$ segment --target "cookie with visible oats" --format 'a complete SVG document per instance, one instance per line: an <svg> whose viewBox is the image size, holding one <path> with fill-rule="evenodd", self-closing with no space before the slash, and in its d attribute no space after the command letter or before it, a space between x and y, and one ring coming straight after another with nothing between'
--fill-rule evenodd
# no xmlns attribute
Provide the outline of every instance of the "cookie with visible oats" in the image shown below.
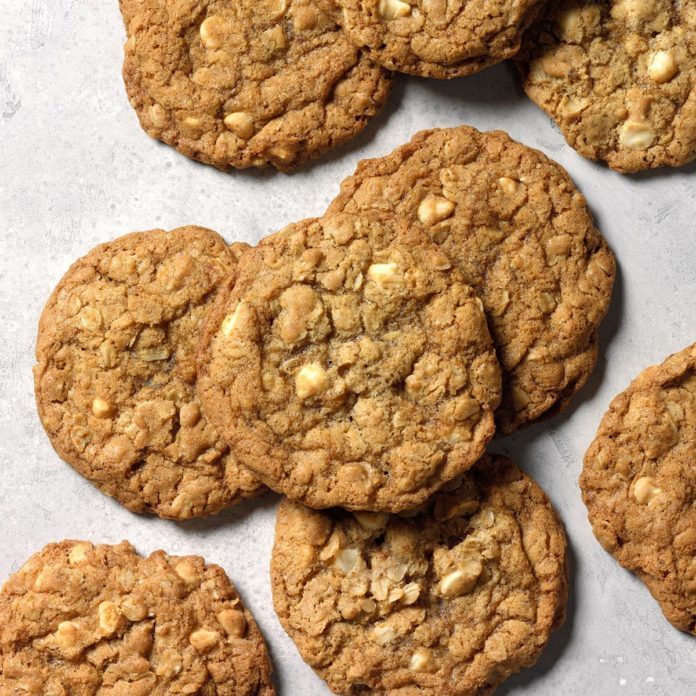
<svg viewBox="0 0 696 696"><path fill-rule="evenodd" d="M595 535L605 549L643 581L660 605L666 618L676 627L696 635L696 344L666 359L661 365L646 368L627 389L613 400L585 457L580 484Z"/></svg>
<svg viewBox="0 0 696 696"><path fill-rule="evenodd" d="M348 508L396 511L415 507L441 486L476 463L494 432L493 412L500 399L500 373L480 301L442 252L421 233L396 219L344 216L299 222L268 239L241 258L239 276L234 288L220 297L206 323L198 354L198 391L206 413L233 446L237 457L273 489L316 508L340 505Z"/></svg>
<svg viewBox="0 0 696 696"><path fill-rule="evenodd" d="M563 168L540 152L513 141L505 132L480 132L468 126L419 132L409 143L380 158L362 161L354 174L342 183L340 193L328 209L331 213L369 211L402 216L412 224L422 225L432 240L437 241L482 299L503 372L503 399L495 417L498 430L507 434L543 415L558 412L587 379L597 360L597 329L608 308L615 274L615 259L594 225L585 201Z"/></svg>
<svg viewBox="0 0 696 696"><path fill-rule="evenodd" d="M9 579L0 592L0 693L45 696L115 694L134 696L168 696L172 694L217 694L227 696L274 696L270 663L262 634L223 570L197 556L175 557L158 550L147 558L140 557L128 542L112 546L70 541L47 545Z"/></svg>
<svg viewBox="0 0 696 696"><path fill-rule="evenodd" d="M379 111L389 94L390 76L352 44L334 21L309 0L123 0L120 4L128 35L125 50L124 77L128 96L146 133L171 145L185 155L223 169L272 165L279 169L290 169L344 142L360 132Z"/></svg>
<svg viewBox="0 0 696 696"><path fill-rule="evenodd" d="M337 694L418 694L422 696L470 696L490 693L509 675L536 662L552 631L563 622L567 591L565 534L544 492L507 458L486 456L469 472L435 496L414 516L332 510L317 512L285 499L279 506L271 570L274 605L281 622L303 657Z"/></svg>
<svg viewBox="0 0 696 696"><path fill-rule="evenodd" d="M181 519L212 514L262 491L262 484L237 459L202 412L195 392L195 348L203 318L222 284L235 277L237 256L247 245L228 247L218 234L200 227L185 227L169 232L158 230L130 234L97 247L71 267L51 295L41 317L36 348L35 387L37 405L44 428L59 455L104 492L135 512L151 512L163 517Z"/></svg>
<svg viewBox="0 0 696 696"><path fill-rule="evenodd" d="M562 0L548 4L544 16L526 33L523 48L518 56L526 93L557 122L569 144L585 157L606 161L612 168L622 172L633 172L661 166L680 166L696 158L696 3L692 0Z"/></svg>
<svg viewBox="0 0 696 696"><path fill-rule="evenodd" d="M519 49L522 33L538 13L543 0L323 0L324 6L334 4L336 17L352 41L364 48L369 56L387 68L426 77L452 78L470 74L515 55Z"/></svg>

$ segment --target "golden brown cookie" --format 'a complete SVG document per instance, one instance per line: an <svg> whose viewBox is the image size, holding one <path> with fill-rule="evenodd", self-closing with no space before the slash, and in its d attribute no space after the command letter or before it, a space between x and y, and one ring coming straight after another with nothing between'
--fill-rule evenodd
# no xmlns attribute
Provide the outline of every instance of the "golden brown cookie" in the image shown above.
<svg viewBox="0 0 696 696"><path fill-rule="evenodd" d="M341 215L296 223L241 257L239 278L231 291L221 295L206 323L198 355L198 392L207 415L233 446L236 456L273 489L316 508L340 505L350 508L397 511L416 506L445 483L476 463L494 432L493 413L500 397L500 373L480 301L442 252L422 234L395 220Z"/></svg>
<svg viewBox="0 0 696 696"><path fill-rule="evenodd" d="M543 0L320 0L324 6L332 4L336 7L335 15L352 41L364 48L372 59L388 68L425 77L452 78L470 74L515 55L519 49L522 33L535 17Z"/></svg>
<svg viewBox="0 0 696 696"><path fill-rule="evenodd" d="M644 370L627 389L613 400L585 457L580 484L595 535L605 549L643 581L660 605L666 617L675 627L696 635L696 343L658 365Z"/></svg>
<svg viewBox="0 0 696 696"><path fill-rule="evenodd" d="M169 696L173 694L216 694L220 696L272 696L271 667L262 634L223 570L197 556L177 557L158 551L144 559L126 542L113 546L71 541L47 545L10 578L0 593L0 694L53 696L109 694L127 696Z"/></svg>
<svg viewBox="0 0 696 696"><path fill-rule="evenodd" d="M503 401L495 417L498 430L507 434L543 415L559 412L587 379L597 360L596 331L608 308L615 274L615 258L595 227L584 200L563 168L539 152L514 141L501 131L482 133L466 125L456 128L424 131L386 157L362 161L354 174L342 183L340 193L328 209L332 213L370 211L401 216L425 228L431 239L438 242L482 299L503 372Z"/></svg>
<svg viewBox="0 0 696 696"><path fill-rule="evenodd" d="M556 121L570 145L585 157L606 161L612 168L622 172L632 172L662 166L681 166L696 157L696 2L692 0L561 0L548 3L544 16L527 32L519 60L526 93Z"/></svg>
<svg viewBox="0 0 696 696"><path fill-rule="evenodd" d="M124 77L128 95L145 131L188 156L224 169L272 165L285 171L354 137L381 108L389 93L390 77L349 41L333 20L308 0L119 0L129 39L125 47Z"/></svg>
<svg viewBox="0 0 696 696"><path fill-rule="evenodd" d="M436 495L417 515L403 516L333 510L317 512L285 499L279 507L271 569L274 604L281 622L303 657L337 694L402 694L426 696L470 696L488 694L511 674L535 662L548 641L550 632L563 622L567 590L566 567L566 542L563 529L543 491L508 459L487 456L468 473Z"/></svg>
<svg viewBox="0 0 696 696"><path fill-rule="evenodd" d="M201 411L196 392L195 348L202 320L222 284L235 276L238 253L248 245L236 245L231 251L217 233L198 227L185 227L169 232L158 230L130 234L97 247L70 268L52 294L41 316L36 347L35 387L38 410L46 432L59 455L104 492L135 512L149 512L177 520L211 514L261 492L262 485L236 458Z"/></svg>

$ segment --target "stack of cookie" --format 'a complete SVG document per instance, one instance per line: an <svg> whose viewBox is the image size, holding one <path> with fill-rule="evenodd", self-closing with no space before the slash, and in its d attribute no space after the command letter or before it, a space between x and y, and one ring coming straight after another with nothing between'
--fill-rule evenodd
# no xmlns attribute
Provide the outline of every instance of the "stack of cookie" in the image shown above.
<svg viewBox="0 0 696 696"><path fill-rule="evenodd" d="M614 257L593 224L583 198L561 166L503 134L463 127L423 132L387 157L361 163L323 218L300 221L250 247L226 244L215 232L193 227L131 234L96 248L72 266L49 299L40 324L35 375L39 415L58 454L127 508L178 520L211 514L270 488L288 497L279 508L272 572L274 599L279 618L305 658L337 693L418 688L420 693L479 693L535 661L563 615L566 595L565 534L543 491L508 459L485 454L488 441L562 408L585 382L596 360L598 326L608 307L615 271ZM258 641L238 627L242 610L207 605L189 639L193 655L217 664L230 640ZM106 584L89 594L76 627L57 628L78 643L105 601L119 608L112 633L126 641L138 620L122 610L130 589ZM205 585L203 561L160 559L141 573L181 578L187 593ZM148 611L165 615L173 599L147 598ZM43 554L71 558L75 550L60 546ZM88 546L86 554L133 554Z"/></svg>
<svg viewBox="0 0 696 696"><path fill-rule="evenodd" d="M191 157L223 169L268 166L288 171L357 135L388 99L392 70L439 79L465 76L514 56L528 95L557 121L571 146L587 157L604 160L617 171L630 172L666 165L679 166L696 157L696 106L693 95L696 82L696 11L692 3L673 0L493 0L239 0L119 0L128 36L125 48L124 79L129 98L145 131Z"/></svg>

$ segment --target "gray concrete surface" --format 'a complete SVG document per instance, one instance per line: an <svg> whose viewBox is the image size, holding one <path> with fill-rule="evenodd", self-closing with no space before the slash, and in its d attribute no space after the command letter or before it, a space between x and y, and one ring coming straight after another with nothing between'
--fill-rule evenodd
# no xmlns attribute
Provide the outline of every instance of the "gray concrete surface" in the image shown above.
<svg viewBox="0 0 696 696"><path fill-rule="evenodd" d="M499 695L685 696L696 693L696 640L671 629L641 583L622 569L600 547L592 535L577 486L582 456L610 399L644 367L696 340L696 167L624 177L576 156L545 116L521 95L509 66L499 66L471 78L448 83L399 79L387 110L352 144L292 176L269 173L223 173L192 162L148 138L140 129L124 95L120 72L124 35L116 0L0 0L0 540L0 578L4 579L45 543L67 537L112 542L128 538L144 553L161 547L172 553L197 553L225 567L256 615L270 643L282 696L319 696L330 692L303 662L273 615L267 571L273 535L274 500L230 510L212 519L183 524L135 516L101 494L57 458L44 435L34 408L31 371L37 319L50 291L72 261L98 243L132 230L196 223L215 228L228 239L252 242L296 219L321 214L359 158L387 153L421 128L469 123L481 129L501 128L563 163L586 195L601 228L618 256L620 273L610 314L602 330L601 360L588 386L565 414L494 445L517 459L547 490L567 526L572 548L572 589L566 626L557 633L537 666L508 681Z"/></svg>

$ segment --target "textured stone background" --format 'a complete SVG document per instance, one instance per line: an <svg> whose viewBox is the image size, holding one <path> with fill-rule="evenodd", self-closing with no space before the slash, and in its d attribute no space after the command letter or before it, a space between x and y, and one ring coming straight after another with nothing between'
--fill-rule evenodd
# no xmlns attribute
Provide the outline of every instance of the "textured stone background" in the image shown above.
<svg viewBox="0 0 696 696"><path fill-rule="evenodd" d="M566 413L493 446L517 459L547 490L567 526L572 546L572 590L567 624L554 638L538 665L510 680L498 694L548 696L561 694L686 696L695 692L696 640L671 629L641 583L620 568L600 547L592 535L577 485L582 456L610 399L644 367L696 340L696 166L624 178L575 155L544 115L523 97L508 66L499 66L471 78L447 83L409 79L398 80L389 106L361 138L322 161L291 176L268 173L223 173L191 162L147 137L140 129L124 95L120 72L124 34L116 0L0 0L0 479L0 578L4 578L47 542L68 537L113 543L127 537L144 553L161 547L174 554L198 553L225 567L258 619L270 643L282 696L319 696L329 692L300 658L273 615L267 571L273 535L274 500L245 506L204 521L180 524L132 515L105 497L58 459L44 435L34 409L31 372L36 326L44 301L70 263L93 246L128 231L193 223L210 226L228 238L252 242L296 219L321 214L359 158L387 153L421 128L469 123L481 129L501 128L563 163L583 190L621 265L611 312L602 330L602 358L590 383Z"/></svg>

